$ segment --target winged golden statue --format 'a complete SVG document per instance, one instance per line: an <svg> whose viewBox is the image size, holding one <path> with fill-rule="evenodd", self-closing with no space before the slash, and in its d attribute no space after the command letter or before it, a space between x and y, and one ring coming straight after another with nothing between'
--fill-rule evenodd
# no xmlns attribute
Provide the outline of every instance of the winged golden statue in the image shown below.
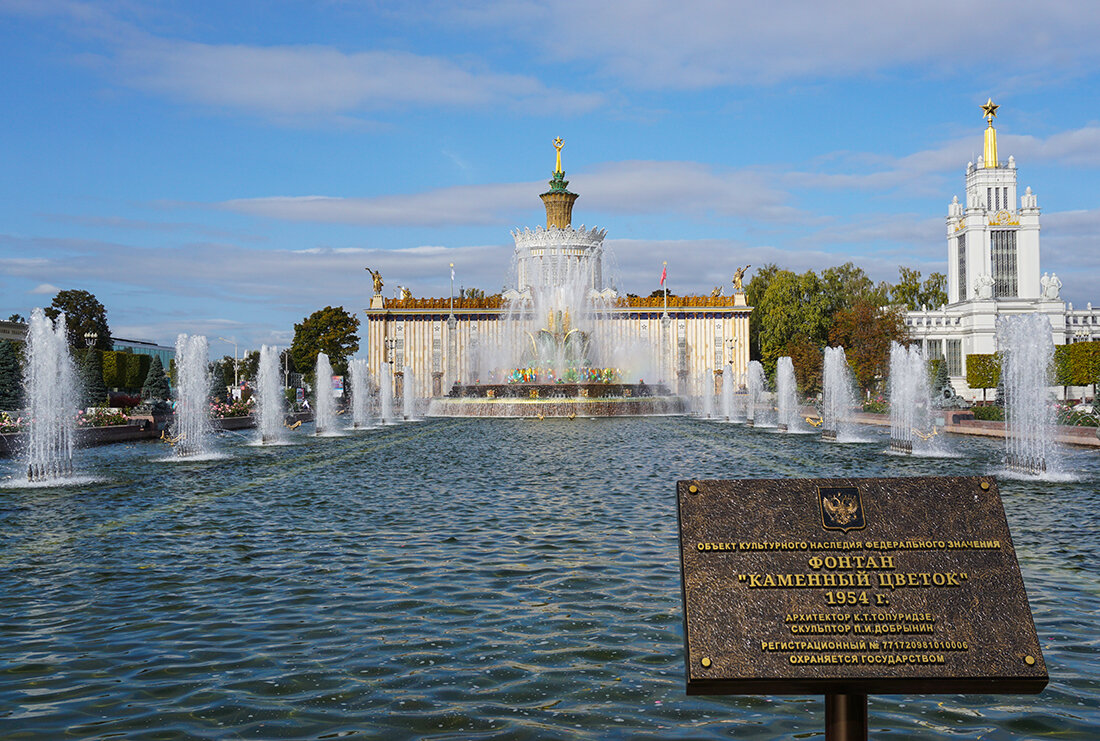
<svg viewBox="0 0 1100 741"><path fill-rule="evenodd" d="M833 520L840 525L845 525L855 519L859 509L859 503L857 499L851 495L847 495L842 498L838 494L831 497L827 497L823 499L823 506Z"/></svg>

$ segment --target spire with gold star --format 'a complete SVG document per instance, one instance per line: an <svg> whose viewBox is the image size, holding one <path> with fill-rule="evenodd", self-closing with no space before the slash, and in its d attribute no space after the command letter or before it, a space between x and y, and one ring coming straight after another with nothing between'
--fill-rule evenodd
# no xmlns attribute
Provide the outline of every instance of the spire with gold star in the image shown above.
<svg viewBox="0 0 1100 741"><path fill-rule="evenodd" d="M573 205L578 195L567 190L568 181L564 179L564 172L561 165L561 150L565 144L559 136L553 143L556 153L556 164L555 169L549 182L550 190L540 195L544 203L547 217L547 228L553 227L566 228L571 227L571 213Z"/></svg>
<svg viewBox="0 0 1100 741"><path fill-rule="evenodd" d="M996 112L999 106L993 103L990 97L985 104L981 106L988 123L985 133L984 152L983 156L985 168L994 168L998 167L998 160L996 131L993 126L993 119L997 116Z"/></svg>

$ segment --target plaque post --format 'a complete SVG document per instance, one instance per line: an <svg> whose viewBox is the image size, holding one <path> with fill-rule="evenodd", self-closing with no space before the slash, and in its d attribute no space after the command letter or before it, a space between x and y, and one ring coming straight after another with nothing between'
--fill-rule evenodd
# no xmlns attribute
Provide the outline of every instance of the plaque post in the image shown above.
<svg viewBox="0 0 1100 741"><path fill-rule="evenodd" d="M868 715L867 694L826 694L825 699L825 741L868 741Z"/></svg>

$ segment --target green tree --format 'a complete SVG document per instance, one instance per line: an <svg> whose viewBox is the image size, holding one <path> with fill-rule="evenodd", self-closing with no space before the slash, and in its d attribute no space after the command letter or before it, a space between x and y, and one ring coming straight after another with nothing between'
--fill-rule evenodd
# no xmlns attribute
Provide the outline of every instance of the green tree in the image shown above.
<svg viewBox="0 0 1100 741"><path fill-rule="evenodd" d="M774 376L776 362L791 342L803 338L819 346L823 346L828 335L829 321L828 309L829 300L818 277L810 270L800 276L788 271L780 271L772 277L764 294L753 313L761 315L760 346L760 360L769 376Z"/></svg>
<svg viewBox="0 0 1100 741"><path fill-rule="evenodd" d="M344 375L347 371L347 358L359 350L359 339L356 333L360 320L340 307L329 306L315 312L304 319L302 323L294 325L295 332L291 347L292 357L297 368L304 369L303 373L312 373L315 366L318 353L325 352L329 358L335 374Z"/></svg>
<svg viewBox="0 0 1100 741"><path fill-rule="evenodd" d="M248 382L255 387L258 377L260 354L259 350L255 350L245 352L240 362L240 379Z"/></svg>
<svg viewBox="0 0 1100 741"><path fill-rule="evenodd" d="M23 382L20 357L16 350L15 343L9 340L0 340L0 410L13 411L21 409L23 405Z"/></svg>
<svg viewBox="0 0 1100 741"><path fill-rule="evenodd" d="M836 314L829 335L830 344L844 346L846 356L861 390L868 397L880 379L885 378L889 359L890 342L908 343L908 335L901 312L895 307L879 307L860 299L852 308L842 310Z"/></svg>
<svg viewBox="0 0 1100 741"><path fill-rule="evenodd" d="M903 306L911 310L920 309L920 301L922 288L920 271L903 266L899 266L899 278L897 283L892 286L890 293L890 299L892 303Z"/></svg>
<svg viewBox="0 0 1100 741"><path fill-rule="evenodd" d="M920 297L920 303L929 307L938 307L946 304L948 299L946 291L947 282L947 278L945 274L937 272L932 272L922 285Z"/></svg>
<svg viewBox="0 0 1100 741"><path fill-rule="evenodd" d="M80 365L79 370L82 387L82 395L83 403L86 407L103 405L107 403L109 395L104 376L104 356L109 355L113 357L116 353L104 353L96 348L90 348L80 352Z"/></svg>
<svg viewBox="0 0 1100 741"><path fill-rule="evenodd" d="M986 389L997 388L1000 377L1000 361L999 356L992 354L975 354L967 355L966 364L966 382L969 387L975 389L980 388L983 392L983 404L986 400Z"/></svg>
<svg viewBox="0 0 1100 741"><path fill-rule="evenodd" d="M888 302L890 287L885 281L875 284L863 270L850 261L840 266L828 268L822 271L821 276L822 287L829 300L829 315L831 316L841 309L851 308L858 301L864 301L880 307Z"/></svg>
<svg viewBox="0 0 1100 741"><path fill-rule="evenodd" d="M159 356L153 356L141 391L142 399L146 401L167 401L170 396L170 390L169 381L161 360Z"/></svg>
<svg viewBox="0 0 1100 741"><path fill-rule="evenodd" d="M97 335L94 346L102 350L112 350L112 337L108 326L105 307L91 293L81 290L62 290L54 297L50 307L45 308L45 313L54 321L61 312L66 313L66 325L69 337L69 344L74 347L86 347L85 334L92 333Z"/></svg>
<svg viewBox="0 0 1100 741"><path fill-rule="evenodd" d="M757 269L745 288L746 303L751 307L759 307L772 280L781 270L773 263L768 263ZM758 308L749 315L750 330L749 334L750 350L750 359L760 360L761 356L760 339L763 323L762 316Z"/></svg>

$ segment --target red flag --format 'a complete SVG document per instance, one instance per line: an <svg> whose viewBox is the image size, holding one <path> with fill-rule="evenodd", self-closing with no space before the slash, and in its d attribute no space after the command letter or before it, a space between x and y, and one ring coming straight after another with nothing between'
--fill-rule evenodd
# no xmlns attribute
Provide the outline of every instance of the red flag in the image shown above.
<svg viewBox="0 0 1100 741"><path fill-rule="evenodd" d="M660 284L663 288L667 275L667 266L664 266L662 272L661 278L660 280Z"/></svg>

